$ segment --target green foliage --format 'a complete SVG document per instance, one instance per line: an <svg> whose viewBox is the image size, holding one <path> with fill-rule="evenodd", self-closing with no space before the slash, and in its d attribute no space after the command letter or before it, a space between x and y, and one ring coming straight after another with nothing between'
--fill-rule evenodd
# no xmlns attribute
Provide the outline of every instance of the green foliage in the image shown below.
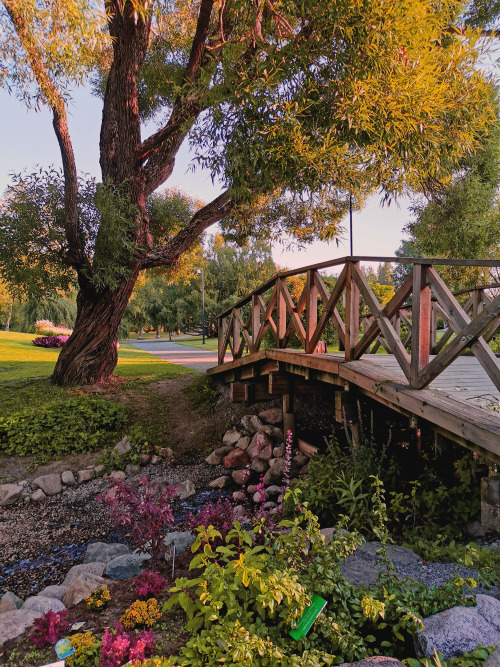
<svg viewBox="0 0 500 667"><path fill-rule="evenodd" d="M116 450L114 446L106 447L99 459L98 463L104 465L107 472L115 470L123 470L128 463L132 464L139 465L140 461L140 453L152 454L154 450L153 445L149 443L147 438L144 434L141 426L137 424L133 424L128 431L125 437L127 437L131 446L130 450L122 454Z"/></svg>
<svg viewBox="0 0 500 667"><path fill-rule="evenodd" d="M370 589L352 587L342 575L340 564L362 541L359 534L346 532L346 520L338 525L329 544L320 532L317 520L295 490L287 500L295 506L296 518L281 523L282 531L267 535L263 545L254 547L251 535L243 530L238 522L227 536L225 545L214 548L214 542L222 537L213 527L200 528L192 549L195 555L189 568L201 571L197 579L178 578L163 611L179 606L186 615L190 639L181 651L179 663L191 667L214 666L222 662L228 665L328 665L354 661L378 654L402 657L410 650L413 635L421 628L423 617L457 605L472 604L475 599L463 595L476 583L457 578L438 588L428 588L422 584L407 580L401 581L389 571ZM306 637L296 643L288 634L299 620L315 593L329 601ZM380 505L380 497L375 502L375 508Z"/></svg>
<svg viewBox="0 0 500 667"><path fill-rule="evenodd" d="M59 457L66 454L71 454L91 452L103 447L125 423L125 408L121 405L98 399L75 397L53 405L49 405L36 409L28 409L0 418L0 451L5 454L18 456L33 455L44 457Z"/></svg>
<svg viewBox="0 0 500 667"><path fill-rule="evenodd" d="M184 390L188 396L190 405L193 409L197 410L203 413L210 413L214 411L218 398L218 392L215 383L210 377L205 374L196 377Z"/></svg>
<svg viewBox="0 0 500 667"><path fill-rule="evenodd" d="M480 667L487 658L496 650L496 646L486 647L479 645L474 652L465 653L458 657L450 658L445 660L443 654L435 652L431 658L423 658L419 660L411 658L405 659L403 662L409 667Z"/></svg>

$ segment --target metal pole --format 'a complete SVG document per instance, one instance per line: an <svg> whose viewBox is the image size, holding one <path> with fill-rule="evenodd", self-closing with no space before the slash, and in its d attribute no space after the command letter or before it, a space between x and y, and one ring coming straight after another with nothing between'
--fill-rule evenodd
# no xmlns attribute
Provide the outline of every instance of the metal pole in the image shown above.
<svg viewBox="0 0 500 667"><path fill-rule="evenodd" d="M349 204L350 228L350 255L353 256L353 230L352 209L352 194L350 191Z"/></svg>
<svg viewBox="0 0 500 667"><path fill-rule="evenodd" d="M205 309L204 288L204 270L202 267L201 271L202 283L202 343L204 346L205 342Z"/></svg>

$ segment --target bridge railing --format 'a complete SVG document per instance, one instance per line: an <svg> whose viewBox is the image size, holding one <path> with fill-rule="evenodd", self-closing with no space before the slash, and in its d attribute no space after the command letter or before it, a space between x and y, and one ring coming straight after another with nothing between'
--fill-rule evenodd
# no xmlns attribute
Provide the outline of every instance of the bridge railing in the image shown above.
<svg viewBox="0 0 500 667"><path fill-rule="evenodd" d="M346 361L355 360L382 344L388 353L394 355L410 386L418 389L426 387L467 348L473 353L495 385L500 391L500 363L487 343L500 327L500 294L495 294L500 284L483 285L453 293L436 270L439 265L482 268L500 267L500 261L486 260L459 260L382 257L346 257L335 260L279 273L220 315L218 319L218 364L223 364L228 346L234 359L241 358L246 348L250 354L259 351L268 328L272 332L276 349L285 349L295 333L302 349L307 355L315 352L329 322L334 325ZM387 304L381 304L361 268L361 262L383 262L412 265L410 273ZM339 266L340 273L333 288L328 289L320 270ZM305 276L304 286L299 295L293 297L286 280L299 275ZM436 323L438 316L448 324L448 329L438 342L436 334ZM469 293L469 298L463 306L457 298ZM370 314L364 316L361 311L362 299ZM401 324L409 330L401 341Z"/></svg>

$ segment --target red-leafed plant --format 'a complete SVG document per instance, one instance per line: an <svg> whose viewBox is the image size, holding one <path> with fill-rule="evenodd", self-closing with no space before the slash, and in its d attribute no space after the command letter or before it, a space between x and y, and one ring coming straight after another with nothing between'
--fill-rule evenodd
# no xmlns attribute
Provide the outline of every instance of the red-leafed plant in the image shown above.
<svg viewBox="0 0 500 667"><path fill-rule="evenodd" d="M175 489L169 488L165 490L158 485L149 483L144 476L137 487L123 481L114 479L110 480L110 488L104 499L105 503L109 506L112 520L118 524L129 527L129 536L133 544L141 551L151 555L151 569L156 569L166 550L164 540L168 527L174 523L174 517L169 501L175 493Z"/></svg>
<svg viewBox="0 0 500 667"><path fill-rule="evenodd" d="M220 498L216 503L208 503L204 505L200 511L195 514L190 513L185 520L186 525L191 529L194 530L200 526L207 528L211 525L221 533L222 538L213 543L219 546L225 543L225 539L228 533L233 529L234 520L237 518L234 513L234 505L230 499L226 498Z"/></svg>
<svg viewBox="0 0 500 667"><path fill-rule="evenodd" d="M61 348L68 340L69 336L61 335L54 336L48 336L35 338L32 343L36 346L48 348Z"/></svg>
<svg viewBox="0 0 500 667"><path fill-rule="evenodd" d="M68 621L69 611L65 610L58 612L54 612L50 609L34 621L35 629L30 638L40 650L48 645L53 646L66 633L70 626L70 622Z"/></svg>
<svg viewBox="0 0 500 667"><path fill-rule="evenodd" d="M150 630L144 630L137 634L133 632L124 632L122 624L116 623L115 631L105 631L101 647L101 655L99 663L100 667L119 667L124 664L127 660L144 660L154 652L154 647L153 632Z"/></svg>
<svg viewBox="0 0 500 667"><path fill-rule="evenodd" d="M145 571L133 580L133 581L138 597L145 598L156 597L164 591L168 584L168 580L155 571Z"/></svg>

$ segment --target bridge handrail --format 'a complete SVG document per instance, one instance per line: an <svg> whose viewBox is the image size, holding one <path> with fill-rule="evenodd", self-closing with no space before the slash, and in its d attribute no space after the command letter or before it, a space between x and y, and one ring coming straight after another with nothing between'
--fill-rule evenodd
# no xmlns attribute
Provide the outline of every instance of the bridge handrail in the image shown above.
<svg viewBox="0 0 500 667"><path fill-rule="evenodd" d="M500 296L485 293L500 284L482 285L461 291L457 294L473 293L463 307L435 269L434 265L481 267L500 267L500 260L451 260L440 258L399 258L350 256L290 271L280 272L219 316L218 364L223 364L227 347L231 348L233 359L241 357L246 346L251 354L259 350L268 327L273 331L277 349L286 348L292 335L296 334L306 355L319 351L318 344L329 321L333 323L343 348L345 361L353 361L380 345L395 357L410 386L419 389L424 388L467 348L474 354L495 385L500 391L500 363L487 343L500 327ZM363 262L412 264L412 270L387 304L381 305L359 265ZM296 303L288 290L286 278L306 273L306 282ZM324 268L344 265L331 293L319 272ZM448 322L448 331L437 342L436 323L438 316ZM360 314L361 296L368 308L367 325L360 332ZM251 302L250 315L245 323L239 310ZM345 315L343 320L337 308L340 298L344 298ZM324 308L320 318L318 314L318 302L323 302ZM401 323L408 329L401 341ZM272 289L267 303L261 295ZM411 306L406 302L411 296ZM411 319L407 314L411 307Z"/></svg>

